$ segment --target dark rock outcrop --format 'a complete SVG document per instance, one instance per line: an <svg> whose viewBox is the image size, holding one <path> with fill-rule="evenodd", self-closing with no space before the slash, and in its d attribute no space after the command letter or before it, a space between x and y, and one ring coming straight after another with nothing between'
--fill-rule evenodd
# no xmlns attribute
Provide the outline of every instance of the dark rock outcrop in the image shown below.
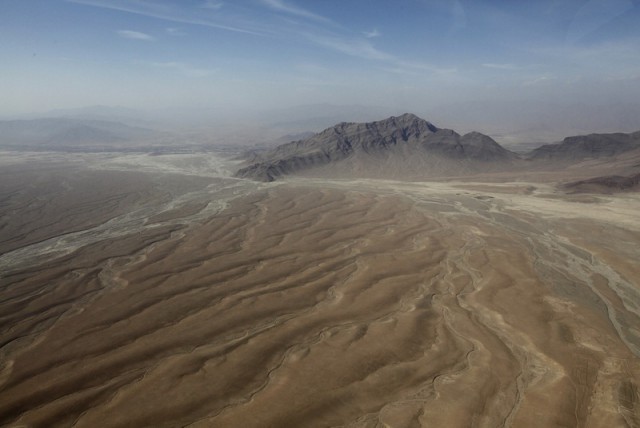
<svg viewBox="0 0 640 428"><path fill-rule="evenodd" d="M349 168L359 171L355 175L379 172L384 177L384 170L392 172L407 169L412 175L429 175L429 168L437 165L437 174L446 174L447 171L458 174L472 163L508 162L517 159L518 155L505 149L488 136L475 132L462 136L451 130L438 128L434 125L412 114L405 114L398 117L391 117L381 121L366 123L341 123L309 138L282 145L261 155L261 161L249 165L236 172L237 177L266 181L272 181L281 176L300 172L315 168L340 164L343 170Z"/></svg>

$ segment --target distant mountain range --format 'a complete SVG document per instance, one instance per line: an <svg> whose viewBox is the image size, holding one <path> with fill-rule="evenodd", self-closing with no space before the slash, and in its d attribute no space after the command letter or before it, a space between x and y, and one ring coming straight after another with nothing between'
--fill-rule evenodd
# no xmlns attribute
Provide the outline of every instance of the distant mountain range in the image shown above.
<svg viewBox="0 0 640 428"><path fill-rule="evenodd" d="M371 122L342 122L319 133L302 133L285 135L272 143L296 140L276 146L262 145L246 151L243 165L236 173L236 177L265 181L272 181L287 175L341 178L375 178L409 180L468 176L488 173L540 171L558 172L570 166L576 180L595 176L603 179L601 184L627 188L626 182L610 177L634 175L640 170L640 131L628 133L593 134L569 137L559 143L542 145L527 153L516 153L506 149L488 136L477 132L472 132L462 135L450 129L441 128L411 113ZM76 118L44 118L0 121L0 148L15 150L100 151L147 151L155 153L171 153L202 149L207 146L199 134L174 134L114 121ZM593 188L593 183L580 183L580 188Z"/></svg>
<svg viewBox="0 0 640 428"><path fill-rule="evenodd" d="M86 147L98 145L109 146L126 143L134 140L138 141L152 138L156 133L148 128L134 127L117 122L106 121L62 118L45 118L41 119L0 121L0 145L5 147L22 148L52 148L81 146Z"/></svg>
<svg viewBox="0 0 640 428"><path fill-rule="evenodd" d="M370 123L340 123L308 138L288 143L258 154L254 153L236 173L237 177L265 181L272 181L288 174L320 176L339 178L385 178L404 179L460 176L491 172L543 169L550 165L567 164L589 158L611 157L624 152L640 148L640 132L629 134L594 134L566 138L562 143L544 145L527 154L521 155L507 150L487 135L476 132L461 135L452 130L439 128L427 121L409 113Z"/></svg>

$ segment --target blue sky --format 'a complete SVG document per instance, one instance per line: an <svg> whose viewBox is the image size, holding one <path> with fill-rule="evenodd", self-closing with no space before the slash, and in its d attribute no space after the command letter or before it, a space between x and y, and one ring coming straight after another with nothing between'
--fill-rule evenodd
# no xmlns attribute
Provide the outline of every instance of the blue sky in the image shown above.
<svg viewBox="0 0 640 428"><path fill-rule="evenodd" d="M438 0L88 0L0 0L0 115L101 104L139 108L186 107L274 108L319 103L389 106L409 111L436 107L440 104L503 100L506 104L518 101L593 103L608 101L637 103L640 98L640 0L542 0L538 1Z"/></svg>

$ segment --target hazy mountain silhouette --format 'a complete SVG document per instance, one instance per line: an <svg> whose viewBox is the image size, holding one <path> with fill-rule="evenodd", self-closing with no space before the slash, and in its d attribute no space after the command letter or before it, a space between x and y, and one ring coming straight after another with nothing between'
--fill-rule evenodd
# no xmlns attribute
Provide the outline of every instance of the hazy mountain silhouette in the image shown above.
<svg viewBox="0 0 640 428"><path fill-rule="evenodd" d="M49 147L53 148L61 146L69 147L76 146L109 145L122 143L136 139L148 138L154 135L154 131L144 128L130 126L117 122L97 120L91 120L60 118L45 118L41 119L0 121L0 145L15 147Z"/></svg>

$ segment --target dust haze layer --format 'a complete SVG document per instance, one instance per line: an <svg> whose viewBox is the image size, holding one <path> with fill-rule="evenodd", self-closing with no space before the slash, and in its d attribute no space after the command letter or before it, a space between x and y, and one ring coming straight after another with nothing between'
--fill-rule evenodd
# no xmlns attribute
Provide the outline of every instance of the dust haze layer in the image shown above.
<svg viewBox="0 0 640 428"><path fill-rule="evenodd" d="M639 422L640 343L639 320L640 196L635 193L589 196L563 194L553 183L577 172L536 172L530 181L516 181L497 172L492 182L411 183L385 180L335 180L298 178L265 184L223 176L234 167L212 156L78 155L75 163L53 154L49 161L7 153L0 167L7 178L20 169L21 175L0 185L2 203L0 297L1 340L0 423L12 426L349 426L353 427L472 426L637 426Z"/></svg>

